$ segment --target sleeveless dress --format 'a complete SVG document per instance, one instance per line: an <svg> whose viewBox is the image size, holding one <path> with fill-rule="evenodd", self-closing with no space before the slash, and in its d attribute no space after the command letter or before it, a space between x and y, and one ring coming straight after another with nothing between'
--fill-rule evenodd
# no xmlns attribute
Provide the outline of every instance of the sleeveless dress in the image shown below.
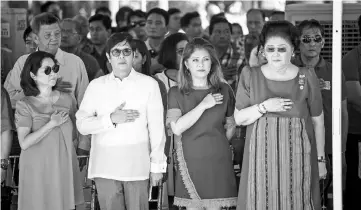
<svg viewBox="0 0 361 210"><path fill-rule="evenodd" d="M184 94L175 86L170 89L168 96L168 101L167 124L178 119L183 115L194 109L204 98L207 94L219 92L223 95L223 103L206 110L201 116L195 124L185 131L180 136L175 136L175 145L177 157L178 167L175 178L175 192L174 205L190 208L215 208L236 206L237 196L237 188L231 153L230 144L226 136L225 124L228 119L233 118L235 100L233 92L231 88L228 84L222 83L220 90L204 89L194 89L189 92Z"/></svg>
<svg viewBox="0 0 361 210"><path fill-rule="evenodd" d="M16 127L30 127L32 133L44 126L50 119L51 114L56 110L62 111L64 110L68 112L70 117L68 121L59 126L54 128L41 140L36 144L21 152L19 166L19 189L18 210L25 210L31 209L42 210L58 210L75 209L75 205L84 203L84 198L82 185L77 157L72 140L76 138L76 131L74 122L75 106L75 100L67 93L60 92L59 98L52 106L49 104L43 104L36 98L32 96L27 96L17 102L16 106L15 121Z"/></svg>
<svg viewBox="0 0 361 210"><path fill-rule="evenodd" d="M312 116L319 116L322 112L322 98L317 79L308 69L304 68L299 69L298 75L293 79L286 81L274 81L266 78L259 67L250 69L246 67L242 72L236 96L236 106L238 110L260 103L269 98L277 97L288 98L294 102L292 109L284 112L268 113L264 115L252 124L247 127L245 150L242 168L238 199L237 210L321 210L317 154L316 145L312 123Z"/></svg>

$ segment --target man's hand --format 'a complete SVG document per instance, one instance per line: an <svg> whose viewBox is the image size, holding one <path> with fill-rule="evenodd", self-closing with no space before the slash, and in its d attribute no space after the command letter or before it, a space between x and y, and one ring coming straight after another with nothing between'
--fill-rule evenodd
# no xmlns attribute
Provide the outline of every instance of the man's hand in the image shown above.
<svg viewBox="0 0 361 210"><path fill-rule="evenodd" d="M76 152L78 156L87 156L89 155L89 151L84 150L79 148L78 147ZM80 158L79 161L79 165L80 171L82 171L87 162L87 158Z"/></svg>
<svg viewBox="0 0 361 210"><path fill-rule="evenodd" d="M160 186L162 183L163 173L150 173L150 181L151 187L154 186Z"/></svg>
<svg viewBox="0 0 361 210"><path fill-rule="evenodd" d="M134 122L139 116L139 112L136 110L126 110L122 108L125 106L125 102L118 107L116 109L110 116L113 123L120 124L130 122Z"/></svg>

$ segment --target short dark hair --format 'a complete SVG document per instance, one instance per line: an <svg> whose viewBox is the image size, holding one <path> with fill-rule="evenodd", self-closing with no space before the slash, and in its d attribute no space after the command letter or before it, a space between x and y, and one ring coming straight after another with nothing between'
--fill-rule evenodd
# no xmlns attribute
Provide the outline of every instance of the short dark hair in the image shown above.
<svg viewBox="0 0 361 210"><path fill-rule="evenodd" d="M248 17L248 15L252 12L260 12L261 15L263 19L263 21L265 21L265 17L266 17L265 13L260 9L256 9L252 8L253 9L248 10L246 14L246 17Z"/></svg>
<svg viewBox="0 0 361 210"><path fill-rule="evenodd" d="M358 27L360 35L361 37L361 15L360 15L357 21L358 21Z"/></svg>
<svg viewBox="0 0 361 210"><path fill-rule="evenodd" d="M43 51L35 51L28 56L26 60L20 76L20 85L24 92L25 97L26 96L36 96L40 94L40 92L35 82L32 78L30 72L36 75L38 71L42 64L42 62L45 58L49 58L53 60L56 65L58 63L57 62L54 55L51 54ZM58 80L56 84L53 88L54 89L56 88L58 83L61 80Z"/></svg>
<svg viewBox="0 0 361 210"><path fill-rule="evenodd" d="M239 27L241 30L242 32L243 30L242 26L238 23L232 23L232 25L231 23L232 27Z"/></svg>
<svg viewBox="0 0 361 210"><path fill-rule="evenodd" d="M26 42L26 38L30 35L31 32L32 34L32 29L29 25L25 30L23 34L23 38L24 42Z"/></svg>
<svg viewBox="0 0 361 210"><path fill-rule="evenodd" d="M190 12L185 14L181 19L180 21L181 25L181 29L182 28L188 27L192 19L200 17L200 14L198 12L194 11L195 12Z"/></svg>
<svg viewBox="0 0 361 210"><path fill-rule="evenodd" d="M82 30L80 23L70 18L66 18L62 20L61 19L61 23L65 22L69 22L73 24L74 24L74 28L77 33L80 34L81 34Z"/></svg>
<svg viewBox="0 0 361 210"><path fill-rule="evenodd" d="M146 18L147 20L149 16L154 13L155 14L157 14L163 16L163 17L165 20L166 26L168 26L169 21L169 17L168 12L163 9L157 7L155 8L154 8L147 12L149 13L146 14Z"/></svg>
<svg viewBox="0 0 361 210"><path fill-rule="evenodd" d="M130 44L132 48L134 51L138 50L141 55L146 58L146 60L144 64L142 64L142 68L141 73L146 75L150 76L151 57L150 53L145 43L141 40L137 39L133 39Z"/></svg>
<svg viewBox="0 0 361 210"><path fill-rule="evenodd" d="M223 17L218 17L214 18L210 23L209 30L209 35L212 35L214 26L219 23L224 23L228 24L228 25L230 29L231 34L232 32L232 27L231 23L229 23L227 19Z"/></svg>
<svg viewBox="0 0 361 210"><path fill-rule="evenodd" d="M42 13L47 12L48 8L52 5L55 4L59 4L57 2L53 1L48 1L46 2L40 6L40 12Z"/></svg>
<svg viewBox="0 0 361 210"><path fill-rule="evenodd" d="M270 16L270 17L274 15L285 15L285 12L283 11L273 11Z"/></svg>
<svg viewBox="0 0 361 210"><path fill-rule="evenodd" d="M176 45L181 41L186 40L184 41L189 41L187 36L183 33L175 33L165 38L161 45L159 52L158 61L159 64L161 64L168 69L179 69L179 66L176 66L176 55L177 57L176 50Z"/></svg>
<svg viewBox="0 0 361 210"><path fill-rule="evenodd" d="M98 8L97 8L95 12L95 14L98 14L100 12L105 12L110 14L111 15L112 14L108 7L103 6Z"/></svg>
<svg viewBox="0 0 361 210"><path fill-rule="evenodd" d="M168 13L169 17L170 16L177 13L181 13L181 11L177 8L169 8Z"/></svg>
<svg viewBox="0 0 361 210"><path fill-rule="evenodd" d="M129 33L125 32L119 32L111 35L108 39L106 43L106 51L109 55L110 54L110 50L119 43L125 41L129 43L130 46L133 39L133 38Z"/></svg>
<svg viewBox="0 0 361 210"><path fill-rule="evenodd" d="M109 30L107 29L111 29L111 21L110 17L109 17L105 15L100 14L96 14L92 16L89 19L89 24L94 21L101 21L106 29Z"/></svg>
<svg viewBox="0 0 361 210"><path fill-rule="evenodd" d="M316 28L320 30L322 37L324 37L324 28L320 23L320 22L314 19L309 19L311 20L303 20L297 27L299 31L299 32L301 36L304 29L312 28Z"/></svg>
<svg viewBox="0 0 361 210"><path fill-rule="evenodd" d="M221 13L216 14L211 17L210 22L211 22L215 19L221 17L222 18L226 18L225 15L225 13L223 12L219 12Z"/></svg>
<svg viewBox="0 0 361 210"><path fill-rule="evenodd" d="M31 20L31 25L32 31L36 34L38 34L41 26L43 25L47 25L58 24L59 26L59 20L54 14L46 12L47 13L41 13L33 17L32 22Z"/></svg>
<svg viewBox="0 0 361 210"><path fill-rule="evenodd" d="M126 16L127 12L129 16L129 13L133 11L133 9L127 6L123 6L125 7L121 7L116 14L116 19L117 25L119 21L123 21L126 20L127 17Z"/></svg>
<svg viewBox="0 0 361 210"><path fill-rule="evenodd" d="M128 26L130 23L131 17L135 16L145 18L146 20L146 13L141 10L134 10L136 11L131 11L128 16L127 19Z"/></svg>
<svg viewBox="0 0 361 210"><path fill-rule="evenodd" d="M268 21L264 26L260 35L260 44L258 47L258 52L260 48L260 46L264 47L267 40L271 37L281 37L288 41L295 49L296 50L298 49L300 41L299 35L299 31L293 24L288 21L282 20L278 21Z"/></svg>

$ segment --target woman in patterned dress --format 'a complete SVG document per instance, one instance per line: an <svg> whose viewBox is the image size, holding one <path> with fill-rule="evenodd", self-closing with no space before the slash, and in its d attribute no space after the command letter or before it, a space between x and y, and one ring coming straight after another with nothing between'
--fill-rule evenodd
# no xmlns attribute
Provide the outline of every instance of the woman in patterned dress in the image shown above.
<svg viewBox="0 0 361 210"><path fill-rule="evenodd" d="M187 44L184 50L180 68L178 85L171 88L168 94L168 101L167 124L171 129L175 135L175 139L178 168L176 172L175 185L175 194L174 205L185 207L188 209L219 209L222 207L236 206L237 194L236 183L229 140L234 134L235 125L233 116L235 100L233 92L230 86L224 81L219 61L218 61L214 47L207 41L201 38L194 38L191 42Z"/></svg>
<svg viewBox="0 0 361 210"><path fill-rule="evenodd" d="M307 68L299 68L291 63L292 54L299 44L297 28L287 21L276 21L267 23L264 27L260 36L260 45L264 50L263 54L269 62L259 67L245 68L242 72L236 96L236 103L235 120L238 125L247 125L247 131L245 149L238 199L237 210L321 210L320 199L319 178L326 175L324 144L324 125L322 105L322 98L317 79Z"/></svg>

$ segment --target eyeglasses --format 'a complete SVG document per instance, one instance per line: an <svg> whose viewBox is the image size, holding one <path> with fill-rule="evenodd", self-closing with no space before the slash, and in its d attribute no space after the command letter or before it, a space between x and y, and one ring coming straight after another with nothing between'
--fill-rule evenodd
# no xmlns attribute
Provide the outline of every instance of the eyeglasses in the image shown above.
<svg viewBox="0 0 361 210"><path fill-rule="evenodd" d="M127 48L126 48L122 50L118 49L115 49L111 51L111 54L115 57L119 57L122 52L123 56L130 56L133 51L131 50L133 49Z"/></svg>
<svg viewBox="0 0 361 210"><path fill-rule="evenodd" d="M139 21L131 23L131 27L135 27L138 26L143 27L147 24L146 23L145 21Z"/></svg>
<svg viewBox="0 0 361 210"><path fill-rule="evenodd" d="M182 56L184 49L185 48L180 48L176 50L176 53L180 56Z"/></svg>
<svg viewBox="0 0 361 210"><path fill-rule="evenodd" d="M283 53L287 52L287 48L285 47L276 48L274 47L266 47L265 50L266 52L271 53L275 52L277 48L277 52L282 53Z"/></svg>
<svg viewBox="0 0 361 210"><path fill-rule="evenodd" d="M59 71L59 65L55 64L53 67L47 66L46 65L44 73L47 75L49 75L51 72L52 70L55 74L56 73Z"/></svg>
<svg viewBox="0 0 361 210"><path fill-rule="evenodd" d="M61 36L61 31L56 31L52 33L49 32L44 34L44 38L46 39L50 39L52 34L53 34L56 39L60 38Z"/></svg>
<svg viewBox="0 0 361 210"><path fill-rule="evenodd" d="M312 40L316 43L320 43L322 42L322 38L321 36L318 36L314 37L304 37L301 39L302 43L308 44L312 42Z"/></svg>

